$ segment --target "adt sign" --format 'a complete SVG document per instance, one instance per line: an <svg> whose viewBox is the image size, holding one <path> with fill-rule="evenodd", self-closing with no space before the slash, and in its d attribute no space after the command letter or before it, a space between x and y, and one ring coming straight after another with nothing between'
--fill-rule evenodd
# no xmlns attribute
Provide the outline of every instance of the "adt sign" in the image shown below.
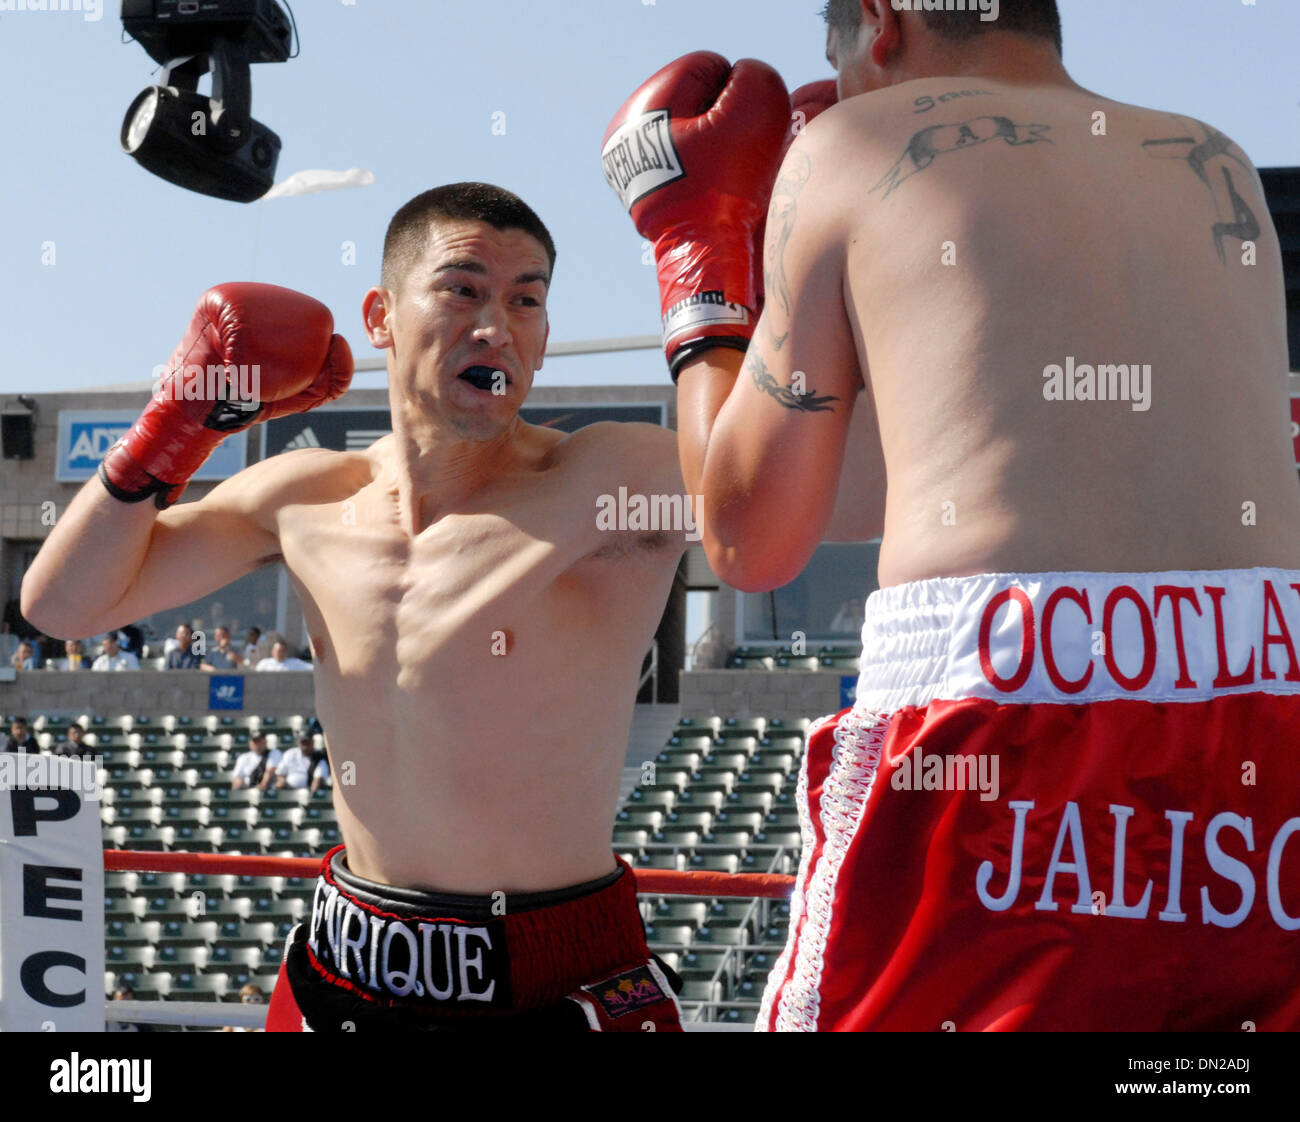
<svg viewBox="0 0 1300 1122"><path fill-rule="evenodd" d="M82 420L71 422L69 428L69 450L61 463L73 471L87 473L87 477L96 471L100 462L114 443L129 430L131 422L115 423Z"/></svg>
<svg viewBox="0 0 1300 1122"><path fill-rule="evenodd" d="M60 410L59 415L56 479L61 482L80 482L90 479L97 471L100 463L114 443L129 430L139 416L139 412L131 410ZM247 433L239 433L225 438L209 459L192 478L197 481L208 481L228 478L244 468L246 460Z"/></svg>

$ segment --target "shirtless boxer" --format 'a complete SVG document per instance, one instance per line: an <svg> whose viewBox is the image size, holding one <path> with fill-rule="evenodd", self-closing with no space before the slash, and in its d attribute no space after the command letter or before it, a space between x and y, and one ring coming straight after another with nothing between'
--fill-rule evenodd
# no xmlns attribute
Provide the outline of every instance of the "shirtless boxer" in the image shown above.
<svg viewBox="0 0 1300 1122"><path fill-rule="evenodd" d="M762 65L688 55L646 83L614 124L669 105L675 152L625 195L641 233L657 242L669 359L679 380L679 432L687 489L704 493L703 539L717 574L743 590L773 589L798 574L821 539L836 497L856 499L858 531L883 537L855 707L814 726L800 780L803 847L788 944L768 983L758 1025L778 1029L1300 1029L1300 664L1300 494L1285 425L1287 356L1280 249L1256 172L1243 152L1212 125L1111 101L1077 87L1063 68L1052 0L1001 0L1000 13L896 11L888 0L831 0L826 18L841 102L812 122L781 161L783 97ZM744 252L772 182L761 315Z"/></svg>
<svg viewBox="0 0 1300 1122"><path fill-rule="evenodd" d="M611 854L610 833L638 674L686 541L678 530L616 532L597 528L598 498L608 494L681 495L672 433L651 425L595 424L570 435L521 422L518 415L545 354L554 248L548 231L521 199L486 184L457 184L424 193L397 212L386 237L382 279L362 304L368 339L387 353L393 433L361 452L300 450L266 459L220 484L199 502L169 506L224 433L202 427L214 403L157 398L59 520L22 586L24 613L52 634L89 634L198 598L269 562L283 560L303 607L314 655L317 705L336 782L334 797L345 845L326 859L308 924L292 936L267 1023L274 1028L448 1027L520 1026L637 1031L680 1027L675 997L645 944L631 872ZM254 419L313 408L347 389L352 360L325 307L303 295L264 285L225 285L207 292L170 366L259 363L263 409ZM71 563L88 549L101 561L91 570ZM226 407L228 432L251 422Z"/></svg>

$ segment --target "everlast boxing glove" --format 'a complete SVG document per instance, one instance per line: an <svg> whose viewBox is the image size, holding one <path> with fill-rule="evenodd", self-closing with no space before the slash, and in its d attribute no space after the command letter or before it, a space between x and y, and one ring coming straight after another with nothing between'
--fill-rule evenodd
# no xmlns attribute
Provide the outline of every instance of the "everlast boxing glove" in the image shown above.
<svg viewBox="0 0 1300 1122"><path fill-rule="evenodd" d="M752 59L732 64L713 52L695 52L670 63L641 86L616 114L606 133L602 153L605 174L644 237L654 242L661 298L665 350L674 379L687 361L713 346L730 346L745 351L752 335L759 301L754 264L754 236L762 223L791 123L791 102L783 81L773 68Z"/></svg>
<svg viewBox="0 0 1300 1122"><path fill-rule="evenodd" d="M176 349L155 388L154 397L134 426L109 451L99 466L99 476L112 496L129 503L153 497L159 510L176 502L189 480L226 436L275 417L307 411L344 394L352 378L353 360L346 340L333 332L332 314L322 303L289 289L257 283L228 283L211 288L199 299L188 331Z"/></svg>

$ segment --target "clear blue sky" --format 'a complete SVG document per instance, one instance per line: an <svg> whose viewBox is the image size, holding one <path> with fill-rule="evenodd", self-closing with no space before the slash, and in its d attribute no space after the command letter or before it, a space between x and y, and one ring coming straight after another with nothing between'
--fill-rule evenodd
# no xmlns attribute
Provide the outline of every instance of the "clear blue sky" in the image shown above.
<svg viewBox="0 0 1300 1122"><path fill-rule="evenodd" d="M605 124L627 95L659 66L695 48L768 60L792 87L829 74L817 0L296 0L302 55L286 64L253 67L254 115L278 132L283 142L278 179L302 168L369 168L377 179L370 187L240 206L184 192L144 172L117 147L121 119L134 94L155 80L152 62L138 45L122 43L118 0L105 0L97 23L74 13L7 11L0 14L0 89L4 110L5 172L0 183L0 393L61 390L145 379L170 353L203 289L226 280L257 280L301 289L328 303L358 356L374 356L360 330L360 297L377 276L384 229L393 211L415 193L438 183L478 178L521 193L550 226L560 250L551 307L553 341L656 332L658 308L653 269L642 265L640 241L601 175L598 156ZM1184 112L1212 122L1235 138L1261 166L1300 164L1300 0L1061 0L1068 65L1077 81L1112 98ZM538 384L653 381L664 377L662 359L648 352L632 356L552 360ZM356 243L356 264L341 263L343 242ZM493 113L505 113L505 136L492 135ZM54 243L56 265L41 264L45 242Z"/></svg>

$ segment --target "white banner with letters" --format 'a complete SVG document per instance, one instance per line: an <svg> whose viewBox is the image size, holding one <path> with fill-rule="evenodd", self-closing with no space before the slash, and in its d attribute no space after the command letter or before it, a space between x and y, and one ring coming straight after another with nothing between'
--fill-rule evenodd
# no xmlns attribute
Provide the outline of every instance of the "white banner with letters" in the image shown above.
<svg viewBox="0 0 1300 1122"><path fill-rule="evenodd" d="M104 1031L104 880L99 799L94 758L55 757L48 754L0 752L0 1031Z"/></svg>

